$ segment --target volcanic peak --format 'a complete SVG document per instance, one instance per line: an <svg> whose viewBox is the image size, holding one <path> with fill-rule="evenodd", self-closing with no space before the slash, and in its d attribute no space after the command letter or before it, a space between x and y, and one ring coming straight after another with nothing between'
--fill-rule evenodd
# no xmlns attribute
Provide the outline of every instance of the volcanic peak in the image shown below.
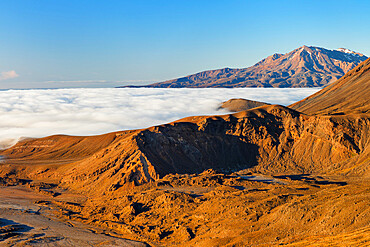
<svg viewBox="0 0 370 247"><path fill-rule="evenodd" d="M360 53L353 52L347 49L330 50L323 48L305 45L285 54L276 53L262 60L251 67L238 69L226 68L221 69L204 71L191 75L163 82L151 84L143 87L176 88L182 88L187 87L192 88L225 87L229 88L236 87L323 87L339 79L346 73L368 58Z"/></svg>

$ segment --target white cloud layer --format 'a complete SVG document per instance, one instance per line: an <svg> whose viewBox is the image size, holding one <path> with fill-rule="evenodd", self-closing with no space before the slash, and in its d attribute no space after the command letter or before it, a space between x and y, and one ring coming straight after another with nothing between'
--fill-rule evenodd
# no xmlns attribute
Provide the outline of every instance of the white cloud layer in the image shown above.
<svg viewBox="0 0 370 247"><path fill-rule="evenodd" d="M97 89L89 88L75 89L24 90L12 90L0 91L0 146L13 144L21 137L41 137L54 134L87 135L100 134L114 131L141 128L152 126L173 121L187 116L219 114L226 113L217 111L218 104L232 98L243 98L277 104L288 105L304 98L318 91L320 88L303 88L285 89L263 88L209 89L168 89L146 88L101 88Z"/></svg>
<svg viewBox="0 0 370 247"><path fill-rule="evenodd" d="M19 76L14 70L10 70L12 71L8 71L2 72L0 74L0 80L5 80L15 78Z"/></svg>

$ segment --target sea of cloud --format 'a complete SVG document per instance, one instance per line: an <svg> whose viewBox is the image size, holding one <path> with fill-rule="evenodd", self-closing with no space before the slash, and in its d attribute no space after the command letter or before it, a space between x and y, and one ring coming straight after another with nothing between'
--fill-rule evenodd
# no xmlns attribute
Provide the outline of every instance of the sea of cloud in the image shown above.
<svg viewBox="0 0 370 247"><path fill-rule="evenodd" d="M81 135L93 135L122 130L142 128L165 123L188 116L201 115L222 114L227 112L217 110L220 103L233 98L243 98L276 104L287 105L302 99L318 91L321 88L294 88L278 89L270 88L198 89L170 89L148 88L82 88L78 89L53 89L31 90L10 90L0 91L0 147L8 146L15 143L21 137L41 137L56 134Z"/></svg>

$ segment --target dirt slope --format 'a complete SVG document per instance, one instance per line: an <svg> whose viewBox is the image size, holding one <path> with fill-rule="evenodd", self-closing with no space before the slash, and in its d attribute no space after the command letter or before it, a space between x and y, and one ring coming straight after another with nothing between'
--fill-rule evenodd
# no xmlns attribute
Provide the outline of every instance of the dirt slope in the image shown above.
<svg viewBox="0 0 370 247"><path fill-rule="evenodd" d="M342 78L336 82L326 87L320 91L312 95L307 98L293 104L290 107L298 111L308 114L322 115L337 114L370 113L370 59L368 59L348 73Z"/></svg>

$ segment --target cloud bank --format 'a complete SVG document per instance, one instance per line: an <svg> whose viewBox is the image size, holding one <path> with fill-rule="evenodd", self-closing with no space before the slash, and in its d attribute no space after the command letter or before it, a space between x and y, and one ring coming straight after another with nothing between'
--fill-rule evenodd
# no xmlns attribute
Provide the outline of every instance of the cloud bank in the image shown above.
<svg viewBox="0 0 370 247"><path fill-rule="evenodd" d="M221 102L234 98L243 98L277 104L288 105L304 98L318 91L320 88L303 88L285 89L263 88L205 89L170 89L148 88L81 88L77 89L22 90L12 90L0 91L0 147L14 144L20 137L41 137L54 134L87 135L101 134L114 131L148 127L173 121L187 116L221 114L226 112L217 111L217 107Z"/></svg>
<svg viewBox="0 0 370 247"><path fill-rule="evenodd" d="M10 70L12 71L8 71L2 72L0 74L0 80L5 80L15 78L19 76L14 70Z"/></svg>
<svg viewBox="0 0 370 247"><path fill-rule="evenodd" d="M114 84L119 86L131 84L137 85L135 84L142 84L140 85L153 83L159 80L122 80L118 81L114 80L53 80L51 81L46 81L46 83L57 84L103 84L101 83L110 84Z"/></svg>

